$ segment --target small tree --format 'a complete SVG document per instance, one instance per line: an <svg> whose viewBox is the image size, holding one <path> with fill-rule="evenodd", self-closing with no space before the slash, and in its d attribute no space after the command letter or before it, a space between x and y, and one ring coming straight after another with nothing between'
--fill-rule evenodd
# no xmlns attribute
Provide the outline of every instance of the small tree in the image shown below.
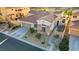
<svg viewBox="0 0 79 59"><path fill-rule="evenodd" d="M69 41L65 36L62 40L62 41L59 46L60 51L68 51L69 49Z"/></svg>
<svg viewBox="0 0 79 59"><path fill-rule="evenodd" d="M38 39L42 38L41 37L41 34L39 33L38 33L34 36Z"/></svg>
<svg viewBox="0 0 79 59"><path fill-rule="evenodd" d="M30 28L30 33L34 33L35 31L35 29L34 28Z"/></svg>
<svg viewBox="0 0 79 59"><path fill-rule="evenodd" d="M58 36L60 35L56 34L55 33L54 38L58 39L60 37Z"/></svg>

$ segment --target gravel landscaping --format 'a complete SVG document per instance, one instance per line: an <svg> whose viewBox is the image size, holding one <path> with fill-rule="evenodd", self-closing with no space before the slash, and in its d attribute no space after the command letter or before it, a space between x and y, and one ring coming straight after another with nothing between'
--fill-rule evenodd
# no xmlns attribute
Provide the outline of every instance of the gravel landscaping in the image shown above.
<svg viewBox="0 0 79 59"><path fill-rule="evenodd" d="M29 30L28 32L23 38L23 39L35 44L39 46L43 47L47 49L49 48L48 40L49 40L48 36L46 35L41 34L41 38L40 39L36 38L35 34L36 36L37 34L37 32L33 33L29 33L31 32Z"/></svg>

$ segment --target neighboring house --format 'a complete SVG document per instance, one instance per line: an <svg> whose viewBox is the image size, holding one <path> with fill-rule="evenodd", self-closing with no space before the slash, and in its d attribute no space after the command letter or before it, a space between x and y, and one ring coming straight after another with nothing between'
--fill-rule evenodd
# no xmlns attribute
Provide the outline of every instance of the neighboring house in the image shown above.
<svg viewBox="0 0 79 59"><path fill-rule="evenodd" d="M69 30L70 37L69 42L69 47L71 51L79 51L79 20L75 20L77 21L71 21L70 27Z"/></svg>
<svg viewBox="0 0 79 59"><path fill-rule="evenodd" d="M79 11L75 12L74 12L72 17L71 20L69 30L70 37L69 42L69 46L70 50L77 51L79 50Z"/></svg>
<svg viewBox="0 0 79 59"><path fill-rule="evenodd" d="M20 17L24 17L24 16L28 15L28 14L30 10L30 8L26 7L1 7L0 10L1 17L2 15L6 20L6 18L10 20L15 20Z"/></svg>
<svg viewBox="0 0 79 59"><path fill-rule="evenodd" d="M35 12L29 12L33 14L29 16L27 16L17 21L19 22L24 26L26 26L34 28L38 31L36 32L40 32L40 33L49 35L54 28L57 23L56 24L57 20L57 16L53 14L49 14L49 13L45 11L41 12L43 11L35 11L37 12L33 11Z"/></svg>
<svg viewBox="0 0 79 59"><path fill-rule="evenodd" d="M70 30L69 33L70 35L79 36L79 12L75 12L74 14L73 12L73 15L71 19L70 25L70 29L69 27Z"/></svg>
<svg viewBox="0 0 79 59"><path fill-rule="evenodd" d="M71 21L74 21L79 20L79 10L75 11L74 10L71 18Z"/></svg>
<svg viewBox="0 0 79 59"><path fill-rule="evenodd" d="M41 18L38 20L37 21L37 31L41 33L43 33L49 35L50 35L50 34L53 30L54 28L57 24L57 20L58 20L56 15L52 14L45 16Z"/></svg>
<svg viewBox="0 0 79 59"><path fill-rule="evenodd" d="M6 7L7 17L8 15L10 19L17 20L17 19L25 16L28 15L28 14L30 10L28 7Z"/></svg>

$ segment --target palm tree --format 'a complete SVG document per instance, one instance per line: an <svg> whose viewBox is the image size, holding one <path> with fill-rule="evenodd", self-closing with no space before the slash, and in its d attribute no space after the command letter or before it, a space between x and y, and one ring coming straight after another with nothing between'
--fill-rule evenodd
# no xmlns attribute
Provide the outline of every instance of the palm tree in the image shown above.
<svg viewBox="0 0 79 59"><path fill-rule="evenodd" d="M72 10L70 9L66 10L65 10L63 14L63 15L67 15L68 17L72 15Z"/></svg>
<svg viewBox="0 0 79 59"><path fill-rule="evenodd" d="M63 14L63 15L68 16L66 18L65 27L62 37L63 38L65 34L68 34L69 30L69 26L72 14L72 9L67 9L69 10L65 10Z"/></svg>

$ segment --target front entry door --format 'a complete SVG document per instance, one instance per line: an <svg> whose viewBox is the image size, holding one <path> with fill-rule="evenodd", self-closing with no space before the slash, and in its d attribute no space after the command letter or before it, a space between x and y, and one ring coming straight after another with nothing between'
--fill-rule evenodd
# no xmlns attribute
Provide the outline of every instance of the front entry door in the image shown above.
<svg viewBox="0 0 79 59"><path fill-rule="evenodd" d="M42 27L42 31L45 32L46 30L46 28L44 27Z"/></svg>

